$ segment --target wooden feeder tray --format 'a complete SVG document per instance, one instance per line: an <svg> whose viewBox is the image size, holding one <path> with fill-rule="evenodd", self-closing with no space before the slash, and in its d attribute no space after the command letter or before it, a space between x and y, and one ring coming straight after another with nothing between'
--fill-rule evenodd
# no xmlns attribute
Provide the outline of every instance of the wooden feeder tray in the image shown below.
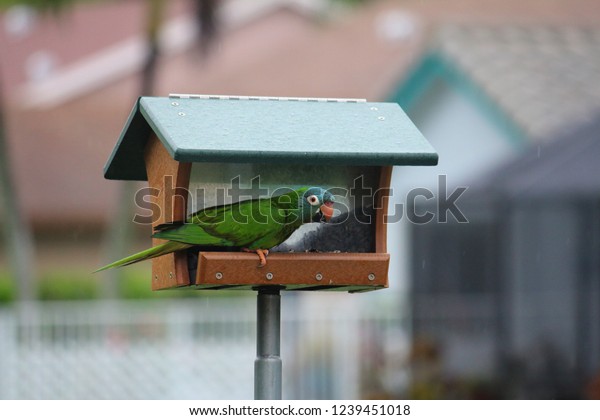
<svg viewBox="0 0 600 420"><path fill-rule="evenodd" d="M257 268L257 256L252 254L225 252L199 252L195 288L215 290L223 289L246 290L264 286L278 286L287 290L323 290L357 292L374 290L387 287L387 274L389 262L389 254L339 253L273 253L269 255L266 267Z"/></svg>

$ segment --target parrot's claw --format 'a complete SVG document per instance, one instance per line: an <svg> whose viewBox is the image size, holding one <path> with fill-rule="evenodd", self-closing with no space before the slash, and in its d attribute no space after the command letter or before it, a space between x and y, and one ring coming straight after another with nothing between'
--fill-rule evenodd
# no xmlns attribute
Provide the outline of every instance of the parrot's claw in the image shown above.
<svg viewBox="0 0 600 420"><path fill-rule="evenodd" d="M265 266L266 266L267 262L266 258L269 254L269 250L263 249L259 249L253 250L246 248L241 249L245 252L252 252L257 254L259 258L260 261L258 267L261 268Z"/></svg>
<svg viewBox="0 0 600 420"><path fill-rule="evenodd" d="M266 258L268 256L269 252L270 251L266 250L257 249L256 252L258 254L260 261L259 265L257 266L260 268L266 266L267 263Z"/></svg>

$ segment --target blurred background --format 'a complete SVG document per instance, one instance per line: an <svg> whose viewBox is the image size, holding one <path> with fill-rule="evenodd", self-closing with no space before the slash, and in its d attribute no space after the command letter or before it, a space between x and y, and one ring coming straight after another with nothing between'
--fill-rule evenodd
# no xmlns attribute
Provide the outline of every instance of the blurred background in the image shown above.
<svg viewBox="0 0 600 420"><path fill-rule="evenodd" d="M282 355L284 363L284 399L438 398L600 398L600 4L595 0L155 0L58 0L0 1L0 304L0 399L56 399L225 399L252 398L255 324L255 294L188 291L150 292L150 263L92 276L94 268L148 245L149 230L133 225L133 192L142 184L104 181L104 165L138 96L175 93L362 98L398 102L440 154L439 167L395 167L390 213L404 204L405 213L434 215L429 223L415 224L403 217L388 226L388 249L392 256L389 289L365 294L292 292L282 295ZM410 198L410 190L419 187L431 189L438 199ZM456 202L466 221L443 205L468 187Z"/></svg>

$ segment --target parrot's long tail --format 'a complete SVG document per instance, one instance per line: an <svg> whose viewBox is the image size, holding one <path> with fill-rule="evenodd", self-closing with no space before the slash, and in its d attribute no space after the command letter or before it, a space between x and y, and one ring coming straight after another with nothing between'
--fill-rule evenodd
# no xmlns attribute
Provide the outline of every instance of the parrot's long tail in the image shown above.
<svg viewBox="0 0 600 420"><path fill-rule="evenodd" d="M114 262L98 269L93 272L94 273L111 268L124 266L160 256L191 247L192 245L185 243L173 241L170 241L137 253Z"/></svg>

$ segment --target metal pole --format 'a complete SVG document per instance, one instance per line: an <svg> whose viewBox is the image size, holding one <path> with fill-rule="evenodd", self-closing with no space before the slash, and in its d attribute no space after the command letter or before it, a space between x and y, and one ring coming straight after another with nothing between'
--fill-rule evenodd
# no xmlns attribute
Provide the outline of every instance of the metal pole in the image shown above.
<svg viewBox="0 0 600 420"><path fill-rule="evenodd" d="M280 289L275 287L258 288L257 303L257 359L255 360L254 379L254 395L256 400L280 400L282 397L282 361L280 357Z"/></svg>

